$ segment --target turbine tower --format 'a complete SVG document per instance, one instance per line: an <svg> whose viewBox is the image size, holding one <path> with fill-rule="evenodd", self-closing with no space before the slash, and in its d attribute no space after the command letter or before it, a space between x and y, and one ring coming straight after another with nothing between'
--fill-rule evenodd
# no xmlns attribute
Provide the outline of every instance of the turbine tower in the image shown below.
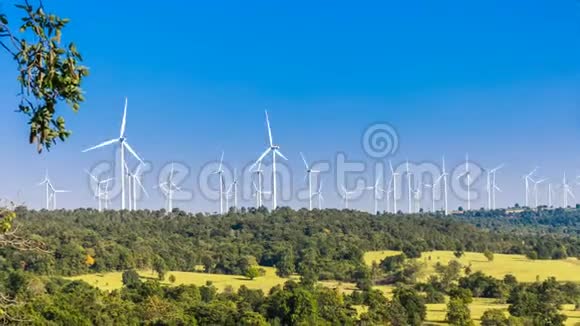
<svg viewBox="0 0 580 326"><path fill-rule="evenodd" d="M46 206L45 206L48 211L50 208L51 193L50 192L52 187L48 174L48 170L46 170L44 180L37 184L39 186L45 185Z"/></svg>
<svg viewBox="0 0 580 326"><path fill-rule="evenodd" d="M312 201L313 197L312 186L312 174L314 173L318 173L321 171L313 170L309 165L302 152L300 154L305 165L306 171L306 177L308 178L309 196L309 210L312 210L313 206Z"/></svg>
<svg viewBox="0 0 580 326"><path fill-rule="evenodd" d="M322 202L324 199L323 195L322 194L322 187L323 185L322 180L319 185L318 191L314 193L318 200L318 209L321 210L322 208Z"/></svg>
<svg viewBox="0 0 580 326"><path fill-rule="evenodd" d="M575 198L575 197L569 186L567 182L566 174L564 174L563 181L563 189L562 187L563 192L563 196L564 208L567 208L568 206L568 196L571 196L574 200Z"/></svg>
<svg viewBox="0 0 580 326"><path fill-rule="evenodd" d="M131 172L127 165L126 168L129 184L129 196L130 200L129 202L130 210L137 210L137 185L144 192L147 197L149 197L149 195L142 183L140 179L140 171L143 165L139 164L134 172Z"/></svg>
<svg viewBox="0 0 580 326"><path fill-rule="evenodd" d="M257 175L257 180L258 184L257 187L255 183L254 182L254 187L256 191L256 208L258 208L262 206L262 194L263 194L262 190L263 184L262 180L263 176L263 171L261 168L262 162L260 161L257 166L253 173Z"/></svg>
<svg viewBox="0 0 580 326"><path fill-rule="evenodd" d="M409 162L407 159L406 166L406 171L408 183L408 210L409 214L413 212L412 205L413 207L412 192L413 190L411 186L411 173L409 167Z"/></svg>
<svg viewBox="0 0 580 326"><path fill-rule="evenodd" d="M172 162L170 174L168 177L167 181L159 184L159 188L165 193L167 200L167 213L171 213L173 210L173 193L176 191L182 191L182 189L173 182L174 170L174 165Z"/></svg>
<svg viewBox="0 0 580 326"><path fill-rule="evenodd" d="M534 175L538 168L536 166L531 172L526 175L523 176L524 181L525 185L525 207L529 207L529 199L530 185L530 181L534 182L534 180L532 178L533 174Z"/></svg>
<svg viewBox="0 0 580 326"><path fill-rule="evenodd" d="M535 202L535 208L538 208L539 204L538 193L538 186L542 183L546 181L548 179L542 179L538 181L534 181L534 186Z"/></svg>
<svg viewBox="0 0 580 326"><path fill-rule="evenodd" d="M374 185L366 188L368 190L372 190L373 192L374 206L374 210L373 214L377 214L378 210L378 199L380 192L384 192L384 191L379 185L381 177L380 176L376 178Z"/></svg>
<svg viewBox="0 0 580 326"><path fill-rule="evenodd" d="M504 167L503 163L498 166L488 171L487 172L487 182L486 187L488 198L488 210L495 209L495 199L496 193L495 195L496 190L500 190L499 189L495 183L496 179L496 172Z"/></svg>
<svg viewBox="0 0 580 326"><path fill-rule="evenodd" d="M109 182L113 180L113 178L109 178L104 180L101 180L95 176L87 170L85 170L85 171L95 183L95 198L97 198L98 204L98 211L102 213L103 207L103 196L105 192L104 190L103 192L103 185L108 185ZM106 191L108 190L107 188Z"/></svg>
<svg viewBox="0 0 580 326"><path fill-rule="evenodd" d="M268 194L267 195L271 194L270 192L266 192L261 189L261 187L257 186L255 182L252 182L254 190L254 195L256 198L256 208L260 208L262 205L262 198L264 194Z"/></svg>
<svg viewBox="0 0 580 326"><path fill-rule="evenodd" d="M393 197L393 213L396 214L397 212L397 181L396 183L398 174L399 175L394 169L391 161L389 161L389 165L391 172L391 177L393 188L392 187Z"/></svg>
<svg viewBox="0 0 580 326"><path fill-rule="evenodd" d="M276 156L278 156L287 161L287 159L280 151L280 146L274 144L272 136L272 132L267 111L265 111L266 120L269 140L269 146L253 165L255 166L260 162L270 153L272 153L272 189L273 193L272 202L272 208L274 211L277 207L277 191L276 160Z"/></svg>
<svg viewBox="0 0 580 326"><path fill-rule="evenodd" d="M224 186L223 172L224 173L223 167L223 163L224 153L222 150L222 152L218 169L211 173L213 174L217 174L219 179L219 197L220 195L219 202L220 207L219 209L220 215L223 214L223 204Z"/></svg>
<svg viewBox="0 0 580 326"><path fill-rule="evenodd" d="M445 158L443 155L442 160L442 173L439 178L442 178L443 182L444 202L444 207L445 215L448 215L448 174L446 171L445 162Z"/></svg>
<svg viewBox="0 0 580 326"><path fill-rule="evenodd" d="M347 209L349 208L348 203L350 198L349 197L355 192L353 191L347 191L345 186L343 184L342 189L344 193L344 199L345 209Z"/></svg>
<svg viewBox="0 0 580 326"><path fill-rule="evenodd" d="M81 152L88 152L99 148L117 143L120 147L121 167L121 209L124 210L125 208L125 170L125 148L132 155L140 162L144 164L143 160L139 156L133 149L126 140L125 133L126 126L127 108L127 98L125 98L125 103L123 117L121 125L119 137L101 143L97 145L87 149L86 149Z"/></svg>
<svg viewBox="0 0 580 326"><path fill-rule="evenodd" d="M467 211L471 210L471 188L470 190L471 184L471 175L469 167L469 156L470 155L466 154L465 169L464 173L458 176L458 180L459 179L466 177L467 192Z"/></svg>

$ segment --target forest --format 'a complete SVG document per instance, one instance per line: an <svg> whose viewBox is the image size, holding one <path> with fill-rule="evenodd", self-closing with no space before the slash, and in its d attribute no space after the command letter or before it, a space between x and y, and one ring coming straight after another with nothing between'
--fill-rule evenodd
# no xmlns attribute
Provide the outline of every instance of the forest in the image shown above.
<svg viewBox="0 0 580 326"><path fill-rule="evenodd" d="M436 273L427 279L420 277L424 268L415 258L430 250L453 250L458 258L465 252L480 252L492 260L494 253L524 254L533 259L564 259L580 255L579 226L580 212L574 209L527 211L512 213L504 211L483 211L447 217L439 214L372 214L349 210L296 210L281 208L271 212L264 208L232 210L226 215L191 214L176 209L170 213L163 211L98 211L91 209L36 211L18 206L13 224L20 234L38 245L37 250L21 250L5 247L0 251L2 293L6 296L3 312L5 322L23 322L40 325L101 325L124 324L173 325L419 325L425 322L427 304L447 303L447 321L453 325L469 325L473 323L468 307L474 298L491 298L509 305L510 318L501 311L488 310L482 318L486 325L563 325L567 317L559 310L562 304L573 304L580 308L580 285L551 279L522 284L512 274L498 280L454 261L436 265ZM203 271L217 274L250 275L255 266L274 267L280 277L299 276L266 292L243 287L219 292L210 282L202 286L188 285L168 286L161 283L168 271ZM123 289L107 292L83 282L67 280L63 277L111 271L123 271ZM369 266L363 260L364 253L373 250L396 250L402 252ZM321 286L318 282L326 280L353 282L357 289L351 294ZM136 273L140 270L155 270L160 279L144 279ZM387 284L396 288L389 298L373 286Z"/></svg>

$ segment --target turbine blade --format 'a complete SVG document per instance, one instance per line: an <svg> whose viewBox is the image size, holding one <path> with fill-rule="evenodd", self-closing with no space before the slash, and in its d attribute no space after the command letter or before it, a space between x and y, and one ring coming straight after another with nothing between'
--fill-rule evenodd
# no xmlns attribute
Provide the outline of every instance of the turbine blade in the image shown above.
<svg viewBox="0 0 580 326"><path fill-rule="evenodd" d="M120 136L118 137L122 138L124 137L126 126L126 122L127 110L128 100L129 99L125 98L125 103L123 117L120 132Z"/></svg>
<svg viewBox="0 0 580 326"><path fill-rule="evenodd" d="M265 112L267 125L269 140L270 147L271 146L273 146L273 140L272 135L271 128L269 120L269 118L267 110Z"/></svg>
<svg viewBox="0 0 580 326"><path fill-rule="evenodd" d="M276 153L274 154L276 154L285 160L289 160L278 150L273 151Z"/></svg>
<svg viewBox="0 0 580 326"><path fill-rule="evenodd" d="M123 144L132 155L139 161L143 164L144 164L143 160L142 160L129 144L127 142L123 142Z"/></svg>
<svg viewBox="0 0 580 326"><path fill-rule="evenodd" d="M307 162L302 152L300 152L300 155L304 163L307 170L309 170L309 167Z"/></svg>
<svg viewBox="0 0 580 326"><path fill-rule="evenodd" d="M270 146L269 148L266 149L263 153L257 160L254 164L255 167L258 164L262 165L261 164L262 160L267 156L265 155L268 155L271 150Z"/></svg>
<svg viewBox="0 0 580 326"><path fill-rule="evenodd" d="M96 149L109 145L119 141L118 139L113 139L106 141L99 144L95 146L89 148L82 151L83 153L86 152L91 151L95 149Z"/></svg>
<svg viewBox="0 0 580 326"><path fill-rule="evenodd" d="M148 198L150 197L148 193L145 188L141 182L139 178L134 178L134 179L137 183L141 189L145 194Z"/></svg>
<svg viewBox="0 0 580 326"><path fill-rule="evenodd" d="M94 181L99 182L99 180L87 170L85 168L85 171Z"/></svg>

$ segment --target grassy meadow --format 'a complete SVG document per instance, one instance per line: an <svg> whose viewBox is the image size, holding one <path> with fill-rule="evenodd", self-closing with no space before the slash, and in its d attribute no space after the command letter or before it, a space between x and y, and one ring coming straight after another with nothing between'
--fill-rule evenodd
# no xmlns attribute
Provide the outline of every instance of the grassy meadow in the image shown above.
<svg viewBox="0 0 580 326"><path fill-rule="evenodd" d="M493 262L488 261L482 253L466 252L464 256L459 260L463 266L471 265L472 272L480 271L495 278L502 279L505 275L510 274L514 275L521 282L535 282L537 279L544 280L549 277L555 277L559 281L580 282L580 260L575 258L571 258L564 260L531 260L522 255L515 255L495 254ZM419 260L427 264L426 276L434 273L434 267L436 263L447 264L452 260L457 260L452 251L435 251L431 252L424 252ZM365 262L370 265L374 262L378 263L386 257L401 254L397 251L374 251L365 254Z"/></svg>
<svg viewBox="0 0 580 326"><path fill-rule="evenodd" d="M471 265L474 272L479 271L497 278L502 278L508 274L513 274L520 282L534 282L538 277L541 281L552 276L561 281L580 282L580 261L574 258L559 261L555 260L530 260L524 256L495 254L493 262L488 261L482 253L474 253L468 252L459 261L464 265ZM264 276L251 280L243 276L229 275L209 274L198 272L168 272L166 279L163 283L167 285L196 285L200 286L210 282L220 291L230 288L236 290L243 285L252 289L261 289L267 294L272 287L279 285L283 285L288 279L277 276L275 268L263 267L266 272ZM68 278L75 280L82 280L103 290L111 291L122 287L122 272L113 272L112 273L92 274ZM456 258L451 251L435 251L431 252L425 252L419 260L424 261L427 265L426 276L434 272L434 265L438 262L445 264ZM475 298L471 307L472 317L477 323L485 311L492 309L507 309L508 305L498 303L491 299ZM446 304L429 304L428 309L427 323L437 325L445 324ZM364 258L367 264L377 263L386 257L401 254L397 251L376 251L366 253ZM333 281L321 281L322 285L338 290L342 293L350 293L356 289L356 284ZM574 306L564 306L564 312L568 317L567 325L575 325L580 323L580 311L574 311ZM140 276L144 279L156 279L157 275L151 271L139 271ZM392 296L393 287L387 286L378 286L374 288L381 290L388 297ZM175 284L170 284L167 280L170 275L174 275L176 279ZM358 312L364 312L366 307L357 307Z"/></svg>

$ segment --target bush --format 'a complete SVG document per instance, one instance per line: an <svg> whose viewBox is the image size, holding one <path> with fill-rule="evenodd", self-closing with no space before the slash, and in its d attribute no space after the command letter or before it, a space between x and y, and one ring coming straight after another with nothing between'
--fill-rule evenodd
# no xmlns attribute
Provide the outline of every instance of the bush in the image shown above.
<svg viewBox="0 0 580 326"><path fill-rule="evenodd" d="M168 279L170 283L174 284L176 282L176 278L175 275L171 274Z"/></svg>
<svg viewBox="0 0 580 326"><path fill-rule="evenodd" d="M499 309L491 309L493 310L489 310L484 313L481 319L481 325L484 326L509 326L509 319L504 311Z"/></svg>

